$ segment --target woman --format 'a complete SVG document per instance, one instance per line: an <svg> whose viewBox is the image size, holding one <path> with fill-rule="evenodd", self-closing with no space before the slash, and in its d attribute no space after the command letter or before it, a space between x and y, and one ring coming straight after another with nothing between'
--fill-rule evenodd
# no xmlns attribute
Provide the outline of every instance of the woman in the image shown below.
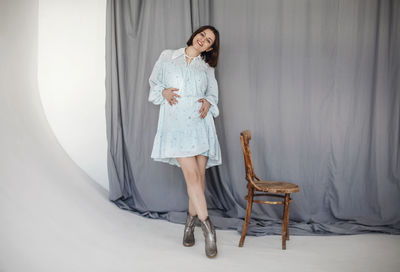
<svg viewBox="0 0 400 272"><path fill-rule="evenodd" d="M205 169L222 163L220 146L217 137L213 117L219 116L218 104L218 87L213 68L217 66L219 50L219 32L212 26L207 25L199 28L191 36L187 42L187 46L176 50L163 50L155 65L149 79L150 86L149 101L160 106L158 127L153 146L151 157L155 160L175 165L181 168L185 178L189 200L189 207L184 232L183 242L184 246L191 246L195 244L194 235L195 219L198 218L205 237L205 250L207 257L215 257L217 253L215 229L208 216L207 206L204 193L205 187Z"/></svg>

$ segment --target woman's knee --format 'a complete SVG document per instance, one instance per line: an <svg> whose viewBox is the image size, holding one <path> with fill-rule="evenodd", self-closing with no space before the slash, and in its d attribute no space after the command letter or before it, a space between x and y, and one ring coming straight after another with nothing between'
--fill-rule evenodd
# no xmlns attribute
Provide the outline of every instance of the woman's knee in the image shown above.
<svg viewBox="0 0 400 272"><path fill-rule="evenodd" d="M178 161L181 165L183 173L185 177L185 179L189 186L194 185L200 184L202 180L202 171L200 171L197 161L195 157L188 157L186 158L179 158Z"/></svg>
<svg viewBox="0 0 400 272"><path fill-rule="evenodd" d="M185 174L186 179L189 185L196 185L201 183L202 177L201 172L197 169L189 169L187 170L186 170L184 174Z"/></svg>
<svg viewBox="0 0 400 272"><path fill-rule="evenodd" d="M203 182L205 179L205 173L206 172L202 171L200 173L200 178Z"/></svg>

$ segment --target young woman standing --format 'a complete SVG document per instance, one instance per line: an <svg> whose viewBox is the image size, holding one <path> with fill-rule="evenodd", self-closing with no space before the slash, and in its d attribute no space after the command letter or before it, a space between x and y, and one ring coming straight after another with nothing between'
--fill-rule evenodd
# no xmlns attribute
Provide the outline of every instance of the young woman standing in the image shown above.
<svg viewBox="0 0 400 272"><path fill-rule="evenodd" d="M150 87L149 101L160 106L158 127L154 142L151 156L154 160L167 163L181 167L186 182L189 199L187 218L184 230L183 242L184 246L192 246L195 242L194 237L195 219L198 218L205 237L205 251L208 258L217 256L216 234L215 229L208 216L207 206L204 193L205 187L205 169L222 163L220 146L218 140L213 119L219 115L218 102L218 86L213 69L217 66L219 51L219 32L212 26L207 25L199 28L191 36L187 42L187 46L176 50L167 49L162 52L154 67L149 79Z"/></svg>

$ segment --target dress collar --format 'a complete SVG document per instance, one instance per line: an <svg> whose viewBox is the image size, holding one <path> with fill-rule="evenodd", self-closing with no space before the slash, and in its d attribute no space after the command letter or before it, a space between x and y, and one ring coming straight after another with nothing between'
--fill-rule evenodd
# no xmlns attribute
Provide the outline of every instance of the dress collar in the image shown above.
<svg viewBox="0 0 400 272"><path fill-rule="evenodd" d="M180 48L176 50L175 49L172 55L172 59L173 59L185 54L185 48L187 47L184 47ZM199 59L201 58L201 54L198 55L198 56L193 59Z"/></svg>

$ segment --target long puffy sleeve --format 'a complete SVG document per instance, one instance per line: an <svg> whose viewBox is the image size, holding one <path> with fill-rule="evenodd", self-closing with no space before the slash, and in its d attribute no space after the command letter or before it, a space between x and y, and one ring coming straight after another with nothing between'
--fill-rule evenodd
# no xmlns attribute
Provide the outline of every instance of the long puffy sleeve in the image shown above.
<svg viewBox="0 0 400 272"><path fill-rule="evenodd" d="M167 54L167 50L165 50L161 52L161 53L153 68L152 72L149 78L150 89L148 101L151 102L156 105L160 105L166 101L164 97L162 96L162 92L166 87L163 82L163 78L162 63L165 59Z"/></svg>
<svg viewBox="0 0 400 272"><path fill-rule="evenodd" d="M207 76L207 89L205 95L205 99L210 102L211 105L209 110L213 117L217 117L219 114L219 110L217 105L218 101L218 85L217 81L215 77L215 68L213 67L209 67L206 72Z"/></svg>

